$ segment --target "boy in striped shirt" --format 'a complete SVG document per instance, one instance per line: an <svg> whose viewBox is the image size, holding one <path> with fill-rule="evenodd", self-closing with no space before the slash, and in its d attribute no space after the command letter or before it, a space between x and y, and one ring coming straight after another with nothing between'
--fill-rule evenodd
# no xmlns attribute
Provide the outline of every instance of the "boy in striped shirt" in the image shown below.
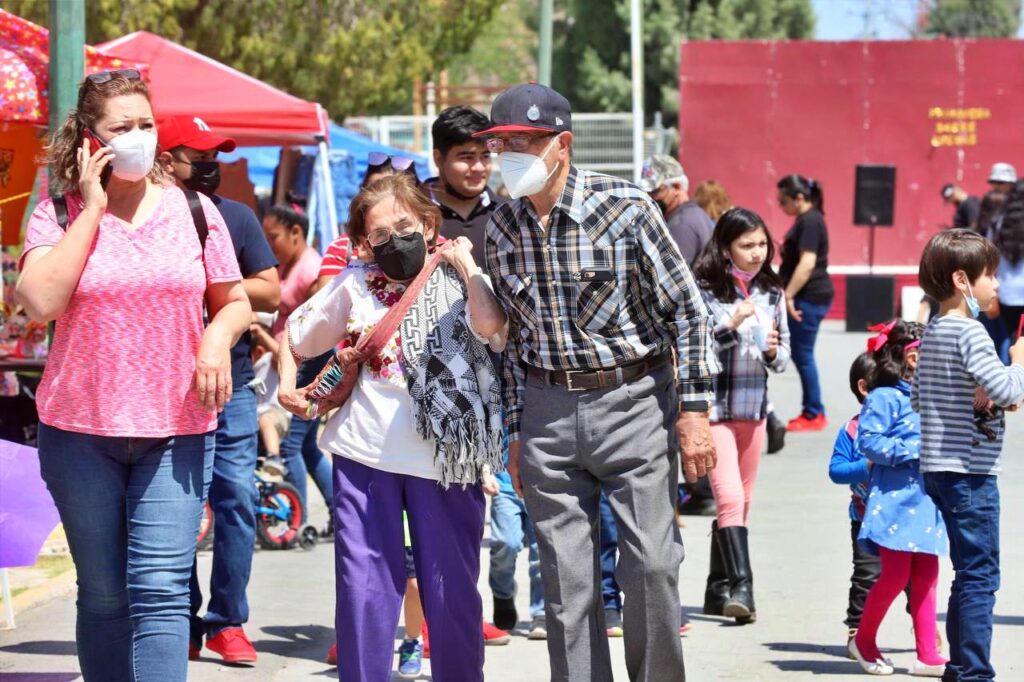
<svg viewBox="0 0 1024 682"><path fill-rule="evenodd" d="M947 635L951 656L942 679L948 682L972 682L996 677L990 658L995 593L999 586L999 493L997 485L1006 411L1014 411L1024 399L1024 338L1010 349L1011 366L1003 366L986 331L976 318L995 302L998 285L995 274L1001 256L993 244L970 230L956 229L940 232L930 240L922 255L918 279L926 294L941 302L939 313L928 326L921 343L920 357L911 395L911 406L920 414L922 436L920 462L925 488L943 516L950 542L950 554L955 572L947 614Z"/></svg>

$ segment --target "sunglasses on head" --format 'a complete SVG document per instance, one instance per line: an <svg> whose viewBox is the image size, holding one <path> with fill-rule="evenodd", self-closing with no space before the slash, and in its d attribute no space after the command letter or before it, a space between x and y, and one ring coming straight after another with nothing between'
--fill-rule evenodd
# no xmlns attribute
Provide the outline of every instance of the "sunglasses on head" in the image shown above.
<svg viewBox="0 0 1024 682"><path fill-rule="evenodd" d="M141 73L135 69L120 69L122 70L105 71L88 75L85 80L95 86L101 85L107 83L116 78L122 78L126 80L141 80ZM78 102L78 108L81 109L86 89L84 83L79 92Z"/></svg>
<svg viewBox="0 0 1024 682"><path fill-rule="evenodd" d="M401 156L394 156L380 152L370 152L368 156L368 167L371 168L382 166L390 162L391 167L397 171L407 171L412 168L415 162L412 158Z"/></svg>

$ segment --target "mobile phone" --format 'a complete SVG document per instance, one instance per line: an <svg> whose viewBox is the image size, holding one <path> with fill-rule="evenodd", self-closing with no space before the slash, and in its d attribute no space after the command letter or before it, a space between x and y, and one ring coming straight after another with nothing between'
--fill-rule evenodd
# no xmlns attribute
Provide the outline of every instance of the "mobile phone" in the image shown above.
<svg viewBox="0 0 1024 682"><path fill-rule="evenodd" d="M107 145L103 144L98 137L90 129L86 129L84 137L89 141L89 152L90 156L94 154ZM101 187L105 190L110 180L113 168L110 161L101 173Z"/></svg>

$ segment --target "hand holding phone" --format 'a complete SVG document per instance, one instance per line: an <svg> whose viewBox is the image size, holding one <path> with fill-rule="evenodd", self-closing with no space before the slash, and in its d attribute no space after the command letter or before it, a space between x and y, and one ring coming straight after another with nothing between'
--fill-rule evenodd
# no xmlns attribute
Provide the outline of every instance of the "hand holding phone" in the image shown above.
<svg viewBox="0 0 1024 682"><path fill-rule="evenodd" d="M102 144L92 132L87 130L83 138L81 146L78 151L79 177L79 190L86 208L97 208L104 211L107 204L106 188L111 176L112 170L111 162L114 157L112 149Z"/></svg>

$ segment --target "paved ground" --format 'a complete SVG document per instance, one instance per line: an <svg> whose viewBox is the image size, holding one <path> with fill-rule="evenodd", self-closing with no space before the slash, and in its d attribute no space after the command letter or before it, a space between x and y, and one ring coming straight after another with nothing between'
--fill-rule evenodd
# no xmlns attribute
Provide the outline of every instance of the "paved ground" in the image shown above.
<svg viewBox="0 0 1024 682"><path fill-rule="evenodd" d="M843 624L850 554L845 490L828 482L826 470L835 429L821 434L791 435L783 453L763 459L750 525L759 620L746 628L699 614L707 563L709 518L686 517L684 533L688 554L681 571L680 600L695 626L684 642L689 680L800 680L823 676L834 681L864 679L854 663L844 658L845 629ZM190 665L190 680L249 680L272 681L334 679L336 672L321 663L332 636L333 602L332 546L321 545L311 552L257 553L250 591L253 618L247 629L261 656L256 668L227 668L210 656ZM1006 446L1007 471L1001 482L1003 501L1003 585L997 606L994 658L1002 680L1024 680L1024 651L1014 643L1024 627L1024 546L1012 541L1024 508L1024 466L1018 461L1024 434L1024 416L1014 416ZM20 616L18 630L0 633L0 680L15 682L70 682L78 678L75 654L73 597L65 596ZM863 345L865 336L842 333L838 326L828 326L820 338L818 357L823 369L826 402L836 426L857 407L847 387L846 374L851 359ZM545 643L528 641L521 632L508 646L487 648L486 677L493 682L538 682L548 679ZM903 673L914 660L910 621L899 602L882 629L880 640ZM781 415L793 416L799 404L799 383L794 370L773 379L772 391ZM626 680L621 639L611 642L618 680ZM940 620L947 597L951 570L944 560L940 580ZM485 570L481 585L487 615L491 610ZM209 571L210 554L200 555L201 570ZM527 585L524 556L520 584ZM525 595L520 595L521 614L526 612ZM431 680L428 666L421 679Z"/></svg>

